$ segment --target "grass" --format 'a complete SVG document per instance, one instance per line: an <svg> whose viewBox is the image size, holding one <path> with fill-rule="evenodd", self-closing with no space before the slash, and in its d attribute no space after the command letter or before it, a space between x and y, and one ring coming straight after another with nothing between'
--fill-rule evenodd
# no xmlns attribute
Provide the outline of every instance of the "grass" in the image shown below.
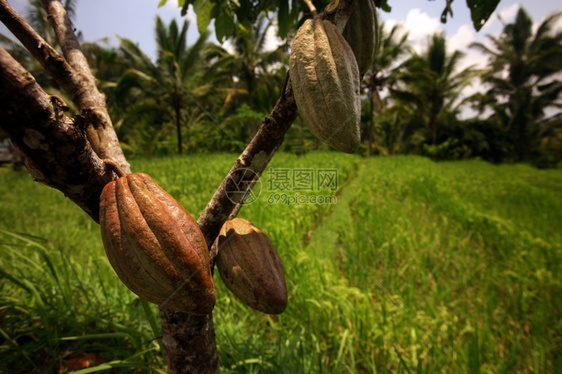
<svg viewBox="0 0 562 374"><path fill-rule="evenodd" d="M270 167L294 170L330 168L338 169L337 204L274 204L267 173L263 175L260 197L240 212L270 236L284 261L290 304L283 315L269 316L251 310L232 297L215 274L218 296L214 316L222 373L551 373L562 372L562 260L562 170L537 170L525 165L492 165L478 161L435 163L421 157L405 156L365 159L328 152L301 157L285 154L276 155ZM67 368L75 355L96 358L91 372L113 368L117 372L165 372L165 360L159 345L158 318L154 319L155 307L144 304L118 281L105 257L97 225L58 192L31 181L29 176L0 167L0 372L49 372ZM233 162L235 155L207 155L133 160L133 170L147 172L197 217ZM334 194L329 189L298 192L305 196Z"/></svg>

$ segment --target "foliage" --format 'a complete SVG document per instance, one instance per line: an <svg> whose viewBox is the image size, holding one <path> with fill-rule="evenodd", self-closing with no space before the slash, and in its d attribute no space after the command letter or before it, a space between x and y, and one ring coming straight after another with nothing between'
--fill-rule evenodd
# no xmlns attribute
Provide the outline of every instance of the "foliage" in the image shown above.
<svg viewBox="0 0 562 374"><path fill-rule="evenodd" d="M490 68L484 71L458 70L461 51L447 51L444 36L434 35L424 54L412 56L407 33L401 33L397 25L387 31L380 23L378 47L375 61L363 79L362 147L358 153L371 155L376 154L417 153L440 159L446 156L467 158L478 157L494 162L513 161L529 161L540 167L556 167L562 160L562 132L559 116L552 116L560 106L559 62L561 58L560 33L552 26L560 16L555 14L544 20L533 34L532 21L522 9L513 24L506 24L502 35L489 37L493 45L474 44L490 56ZM287 2L286 17L292 19L286 40L273 50L265 50L267 32L284 27L275 19L275 9L281 12L284 3L262 2L244 3L228 3L230 13L245 10L243 23L235 17L236 27L225 37L226 43L219 45L209 42L207 31L191 46L186 43L189 24L173 22L166 24L156 17L155 26L158 54L155 62L132 41L123 38L118 49L95 43L83 43L82 47L98 80L100 89L107 95L109 110L125 152L130 155L163 155L179 152L239 152L257 130L281 94L286 79L289 42L297 22L308 15L300 2ZM2 36L0 42L30 70L49 93L61 96L67 103L71 102L37 63L20 45ZM287 134L283 149L301 154L324 147L298 118ZM487 84L488 92L464 99L461 90L478 76ZM211 19L226 2L191 2L200 12L212 6ZM461 108L469 103L480 113L479 117L463 121L458 118ZM42 13L34 8L35 23L47 25L38 21ZM491 0L478 5L492 7ZM317 2L318 10L325 3ZM270 9L266 14L258 9Z"/></svg>
<svg viewBox="0 0 562 374"><path fill-rule="evenodd" d="M403 67L405 58L412 53L411 49L408 43L408 32L400 34L400 26L394 25L387 33L385 23L381 21L378 25L377 35L379 39L376 44L375 57L372 65L363 78L362 84L369 99L369 114L366 120L366 129L364 138L368 141L368 155L383 153L388 154L399 153L397 147L402 137L398 135L404 127L398 124L396 115L390 114L387 107L383 102L379 92L386 88L392 88L397 82L397 74Z"/></svg>
<svg viewBox="0 0 562 374"><path fill-rule="evenodd" d="M209 33L202 33L195 43L188 47L186 43L189 24L185 20L180 31L175 20L166 26L158 16L155 30L158 52L158 61L153 61L131 41L125 38L121 38L121 50L130 67L116 82L114 94L117 102L126 109L123 119L123 129L119 129L121 134L130 126L133 133L149 153L158 152L154 143L175 129L177 140L177 150L180 155L183 151L183 136L186 125L194 123L202 117L202 113L197 106L187 105L190 101L202 101L210 86L201 81L204 64L203 55ZM136 126L139 122L144 126L140 127ZM135 139L131 134L129 140Z"/></svg>
<svg viewBox="0 0 562 374"><path fill-rule="evenodd" d="M478 31L482 28L485 23L492 14L498 5L500 0L467 0L467 5L470 9L474 28ZM448 8L450 16L452 16L452 10ZM447 4L452 3L452 1L447 1ZM445 12L443 13L445 16ZM443 21L443 14L442 18Z"/></svg>
<svg viewBox="0 0 562 374"><path fill-rule="evenodd" d="M511 144L507 154L508 159L520 161L552 156L552 154L541 155L542 144L550 142L560 143L559 135L562 130L559 126L560 122L549 118L547 114L550 108L562 108L561 94L562 86L559 76L562 57L562 31L556 30L555 24L562 16L561 12L553 14L542 21L535 32L533 32L533 22L524 9L520 7L514 23L505 24L502 34L498 37L488 35L488 39L493 43L491 48L481 43L474 43L473 47L477 48L489 55L490 68L483 75L483 80L491 88L483 95L476 98L480 110L491 109L493 113L489 120L502 130L506 143ZM562 161L562 156L558 155L557 159Z"/></svg>
<svg viewBox="0 0 562 374"><path fill-rule="evenodd" d="M393 99L397 100L400 106L414 106L412 112L414 116L411 120L422 124L428 131L427 139L433 146L437 145L438 135L439 130L450 122L454 121L459 109L463 102L460 97L463 88L469 85L471 80L474 76L474 69L470 67L458 72L457 66L463 54L458 50L448 55L445 36L441 34L434 34L431 39L427 51L420 56L416 55L409 60L405 68L400 72L399 77L401 84L391 90Z"/></svg>
<svg viewBox="0 0 562 374"><path fill-rule="evenodd" d="M232 48L231 52L224 47L215 45L210 48L207 57L213 61L205 75L205 79L212 81L224 98L223 108L216 108L222 112L223 125L241 142L248 142L259 127L264 118L268 115L279 97L287 71L288 59L286 47L282 45L268 51L266 44L266 36L273 24L263 16L260 16L252 27L238 29L227 44Z"/></svg>
<svg viewBox="0 0 562 374"><path fill-rule="evenodd" d="M280 153L269 168L336 168L339 173L337 204L268 204L272 192L268 180L272 174L264 172L259 199L241 210L241 216L253 222L269 235L284 261L289 292L289 306L284 314L274 317L255 312L233 298L215 274L218 289L215 322L222 373L379 372L518 372L556 373L560 371L560 320L562 281L562 229L561 170L538 170L525 165L491 165L480 161L436 162L413 156L362 158L328 152L298 156ZM118 372L156 372L165 366L158 340L158 323L153 306L146 313L138 301L118 280L106 260L96 223L60 194L33 182L30 176L0 167L0 247L0 317L2 324L0 371L13 372L60 368L75 354L95 354ZM207 187L218 184L231 166L233 154L132 159L133 169L147 172L196 216L214 192ZM327 189L316 192L301 192L305 195L333 193ZM105 365L90 370L110 370Z"/></svg>
<svg viewBox="0 0 562 374"><path fill-rule="evenodd" d="M278 34L282 39L286 38L290 29L295 29L300 22L300 14L309 12L308 8L304 1L295 0L265 1L241 0L237 1L225 0L179 0L178 4L181 8L182 15L186 15L188 7L192 5L197 17L198 28L201 34L207 29L212 20L215 20L215 31L217 39L221 42L233 34L238 27L249 28L258 18L260 14L277 13ZM471 12L474 28L479 31L495 9L500 0L468 0L467 4ZM440 20L445 23L448 15L452 16L453 12L451 6L454 0L446 0L445 8ZM375 0L376 6L386 12L391 12L391 7L386 0ZM315 7L321 10L331 1L327 0L318 0L314 2ZM159 6L163 6L169 0L160 0Z"/></svg>

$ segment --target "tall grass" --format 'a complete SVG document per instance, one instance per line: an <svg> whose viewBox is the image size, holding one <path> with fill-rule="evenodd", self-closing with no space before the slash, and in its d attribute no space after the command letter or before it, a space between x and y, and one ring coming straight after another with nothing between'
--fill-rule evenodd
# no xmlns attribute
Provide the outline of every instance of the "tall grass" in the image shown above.
<svg viewBox="0 0 562 374"><path fill-rule="evenodd" d="M337 168L340 178L336 204L272 204L267 171L262 178L261 192L257 200L240 211L271 237L284 262L289 293L289 306L283 315L269 316L251 310L232 297L215 274L218 301L214 313L222 372L229 373L431 373L562 372L561 346L562 270L562 171L538 170L522 165L495 166L476 161L437 163L418 157L395 157L364 159L332 153L322 153L301 157L279 154L269 168ZM93 353L100 359L92 371L102 371L112 367L118 372L164 370L164 357L159 345L158 319L153 305L147 308L119 282L106 260L96 224L58 192L31 181L30 177L0 168L0 340L0 371L50 372L67 366L71 355ZM235 155L207 155L133 160L133 170L147 172L197 217L234 161ZM325 190L298 192L305 196L335 193Z"/></svg>

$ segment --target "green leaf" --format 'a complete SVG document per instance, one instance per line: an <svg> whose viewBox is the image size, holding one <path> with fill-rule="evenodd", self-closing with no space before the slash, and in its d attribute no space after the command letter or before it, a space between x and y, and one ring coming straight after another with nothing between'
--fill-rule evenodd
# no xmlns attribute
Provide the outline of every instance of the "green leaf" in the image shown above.
<svg viewBox="0 0 562 374"><path fill-rule="evenodd" d="M441 21L442 23L446 23L447 19L447 17L449 14L452 18L453 16L453 12L451 6L451 5L454 0L446 0L446 4L445 8L442 13L441 17Z"/></svg>
<svg viewBox="0 0 562 374"><path fill-rule="evenodd" d="M193 4L194 10L197 16L197 24L199 33L202 34L206 31L209 25L212 18L212 12L214 5L211 1L205 0L196 0Z"/></svg>
<svg viewBox="0 0 562 374"><path fill-rule="evenodd" d="M234 30L234 23L233 18L226 13L223 8L223 11L220 11L215 21L215 31L217 39L221 44L225 37L233 34Z"/></svg>
<svg viewBox="0 0 562 374"><path fill-rule="evenodd" d="M497 7L499 0L467 0L467 5L471 12L471 16L473 23L474 28L479 31Z"/></svg>
<svg viewBox="0 0 562 374"><path fill-rule="evenodd" d="M160 0L158 4L158 7L161 7L165 5L167 1L168 0Z"/></svg>
<svg viewBox="0 0 562 374"><path fill-rule="evenodd" d="M388 1L386 0L375 0L375 6L379 8L386 12L391 12L391 8L388 4Z"/></svg>
<svg viewBox="0 0 562 374"><path fill-rule="evenodd" d="M288 0L282 0L279 2L278 19L278 33L280 38L285 38L287 35L289 27L289 15Z"/></svg>

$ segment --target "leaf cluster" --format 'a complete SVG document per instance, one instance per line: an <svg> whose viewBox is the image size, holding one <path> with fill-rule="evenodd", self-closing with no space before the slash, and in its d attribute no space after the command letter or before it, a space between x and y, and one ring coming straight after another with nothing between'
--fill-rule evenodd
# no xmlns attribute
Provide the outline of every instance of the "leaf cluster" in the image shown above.
<svg viewBox="0 0 562 374"><path fill-rule="evenodd" d="M178 4L181 8L181 14L185 17L190 4L197 15L197 24L199 32L203 33L209 26L212 20L215 20L214 26L217 39L222 42L235 33L237 28L250 28L261 14L277 14L278 28L278 36L283 39L287 37L290 30L295 29L299 24L301 15L310 13L307 5L301 0L262 1L246 0L179 0ZM467 5L470 9L474 28L479 31L498 5L499 0L467 0ZM455 0L445 0L445 7L441 16L441 22L446 23L448 17L453 17L452 5ZM388 0L375 0L376 7L386 12L392 11ZM330 0L318 0L313 2L316 8L322 10L329 4ZM168 0L160 0L159 6L165 5Z"/></svg>

